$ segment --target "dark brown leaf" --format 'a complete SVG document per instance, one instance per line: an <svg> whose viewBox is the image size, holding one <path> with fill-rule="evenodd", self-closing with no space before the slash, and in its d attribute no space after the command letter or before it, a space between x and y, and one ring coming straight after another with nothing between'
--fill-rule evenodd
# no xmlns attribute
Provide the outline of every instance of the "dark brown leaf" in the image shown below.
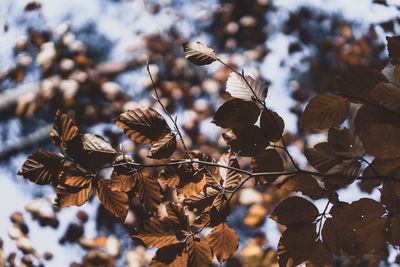
<svg viewBox="0 0 400 267"><path fill-rule="evenodd" d="M380 106L386 109L395 111L400 109L400 88L395 85L391 83L383 82L381 82L371 91L369 95L371 99Z"/></svg>
<svg viewBox="0 0 400 267"><path fill-rule="evenodd" d="M333 257L331 253L327 248L325 244L319 240L318 240L314 248L314 252L310 255L310 260L312 264L313 267L316 266L314 267L332 266L333 261Z"/></svg>
<svg viewBox="0 0 400 267"><path fill-rule="evenodd" d="M47 151L42 150L38 150L31 155L26 160L17 175L22 175L26 179L28 179L33 182L40 185L48 184L57 182L57 178L60 172L61 164L61 158L57 155Z"/></svg>
<svg viewBox="0 0 400 267"><path fill-rule="evenodd" d="M30 2L25 6L24 11L27 12L36 10L41 8L41 6L42 6L40 2L36 1L31 1L33 2Z"/></svg>
<svg viewBox="0 0 400 267"><path fill-rule="evenodd" d="M152 144L149 156L150 158L159 159L169 158L173 153L176 149L176 145L177 145L176 141L176 137L174 133L171 132L166 134L157 141Z"/></svg>
<svg viewBox="0 0 400 267"><path fill-rule="evenodd" d="M349 111L350 103L346 98L336 95L324 94L326 95L318 95L311 99L305 109L301 117L300 122L300 127L305 130L321 130L332 127L337 126L343 123L347 117Z"/></svg>
<svg viewBox="0 0 400 267"><path fill-rule="evenodd" d="M207 239L210 245L212 250L217 257L218 261L221 263L225 261L233 255L236 251L239 245L239 238L235 231L225 223L221 223L213 228L213 230L208 234Z"/></svg>
<svg viewBox="0 0 400 267"><path fill-rule="evenodd" d="M319 213L318 209L310 202L303 198L295 196L287 198L277 205L273 211L271 215L271 219L272 219L279 223L283 225L289 226L302 223L309 223L314 222L317 217Z"/></svg>
<svg viewBox="0 0 400 267"><path fill-rule="evenodd" d="M222 133L223 138L228 144L234 152L238 153L240 156L249 157L254 156L257 154L262 152L269 144L268 140L264 137L260 128L256 126L252 125L252 126L245 127L238 129L232 130L226 133Z"/></svg>
<svg viewBox="0 0 400 267"><path fill-rule="evenodd" d="M300 173L292 176L287 177L282 183L280 187L281 188L289 191L300 192L304 195L305 195L315 200L320 199L324 197L326 197L326 191L322 188L319 185L315 178L309 174Z"/></svg>
<svg viewBox="0 0 400 267"><path fill-rule="evenodd" d="M184 243L177 243L165 246L164 246L158 249L152 260L150 264L151 267L182 267L187 266L188 257L188 253L186 252L184 248L185 248Z"/></svg>
<svg viewBox="0 0 400 267"><path fill-rule="evenodd" d="M304 154L306 157L311 166L313 167L317 170L322 173L324 173L328 171L334 166L341 163L341 159L338 156L334 155L329 145L330 144L323 142L325 143L320 143L314 146L314 148L307 148L304 150Z"/></svg>
<svg viewBox="0 0 400 267"><path fill-rule="evenodd" d="M362 157L365 153L364 147L358 135L351 130L346 128L330 128L328 134L328 143L333 153L340 156L349 157L356 157L354 158Z"/></svg>
<svg viewBox="0 0 400 267"><path fill-rule="evenodd" d="M322 237L324 242L330 251L336 255L340 255L341 249L341 245L342 241L341 238L342 234L338 228L337 225L336 220L332 218L327 218L324 223L322 231Z"/></svg>
<svg viewBox="0 0 400 267"><path fill-rule="evenodd" d="M192 63L196 65L206 65L210 64L216 60L217 60L217 57L213 50L206 45L202 43L198 42L186 42L182 44L183 50L184 48L185 58L186 58Z"/></svg>
<svg viewBox="0 0 400 267"><path fill-rule="evenodd" d="M223 104L217 111L214 116L212 123L214 123L222 128L230 128L235 129L247 126L254 125L257 120L260 113L259 109L255 103L250 101L246 101L239 99L231 99Z"/></svg>
<svg viewBox="0 0 400 267"><path fill-rule="evenodd" d="M266 110L264 109L261 114L260 121L260 127L264 134L268 139L269 140L274 142L278 141L281 137L283 133L285 125L283 120L277 113L270 110Z"/></svg>
<svg viewBox="0 0 400 267"><path fill-rule="evenodd" d="M267 149L258 154L251 159L251 167L253 172L283 172L284 170L283 161L281 157L277 151L273 149ZM271 183L277 179L280 175L275 174L271 175L266 175L261 177L257 177L256 180L262 184L267 183Z"/></svg>
<svg viewBox="0 0 400 267"><path fill-rule="evenodd" d="M280 239L278 246L278 260L280 266L296 266L302 263L310 258L314 252L316 244L316 237L317 237L315 224L309 223L292 226L284 231Z"/></svg>

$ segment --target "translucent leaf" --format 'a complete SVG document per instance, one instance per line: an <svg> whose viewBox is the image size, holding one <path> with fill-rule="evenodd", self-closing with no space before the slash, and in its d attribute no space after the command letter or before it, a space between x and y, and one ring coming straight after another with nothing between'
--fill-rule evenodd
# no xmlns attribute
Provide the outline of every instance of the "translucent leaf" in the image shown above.
<svg viewBox="0 0 400 267"><path fill-rule="evenodd" d="M210 64L216 60L217 58L213 50L206 45L202 43L198 42L186 42L182 44L182 46L184 50L185 56L190 62L196 65L206 65Z"/></svg>
<svg viewBox="0 0 400 267"><path fill-rule="evenodd" d="M129 206L129 201L127 193L121 192L111 191L109 184L104 180L97 180L96 193L101 203L108 211L121 220L124 221L128 212Z"/></svg>
<svg viewBox="0 0 400 267"><path fill-rule="evenodd" d="M231 227L225 223L221 223L214 227L212 231L208 234L207 239L210 245L212 250L217 257L218 261L221 263L225 261L231 257L236 251L239 245L239 238L235 231Z"/></svg>
<svg viewBox="0 0 400 267"><path fill-rule="evenodd" d="M245 76L246 78L246 82L242 76L234 72L231 72L228 78L226 86L226 90L232 97L248 101L254 100L256 96L259 100L264 101L267 95L268 90L268 86L266 82L260 79L256 80L249 76Z"/></svg>

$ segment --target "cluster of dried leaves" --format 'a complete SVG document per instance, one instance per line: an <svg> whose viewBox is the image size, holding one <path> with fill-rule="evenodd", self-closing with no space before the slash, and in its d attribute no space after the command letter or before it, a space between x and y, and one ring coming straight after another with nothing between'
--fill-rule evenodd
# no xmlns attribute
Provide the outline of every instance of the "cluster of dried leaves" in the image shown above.
<svg viewBox="0 0 400 267"><path fill-rule="evenodd" d="M381 72L363 67L354 68L339 78L337 94L317 95L308 102L299 125L305 130L320 130L329 129L327 141L306 149L304 153L313 170L300 168L290 154L283 138L284 122L279 115L266 107L265 100L268 89L265 83L244 74L227 65L232 71L226 83L226 91L233 97L218 108L212 122L226 130L222 135L230 149L217 160L201 152L188 150L182 138L182 147L188 159L171 159L177 147L177 137L181 135L174 119L168 114L174 126L173 130L157 111L148 107L134 107L113 120L130 139L137 143L150 145L148 157L161 161L148 165L135 162L130 156L116 150L101 136L94 134L80 134L77 127L68 115L58 110L51 135L52 141L59 149L61 156L48 151L39 150L31 155L18 173L36 184L53 184L57 193L57 206L83 205L94 191L103 206L123 222L134 202L141 204L142 210L132 209L136 220L132 237L149 248L159 248L151 262L151 266L207 266L212 264L214 254L220 263L227 261L235 254L239 244L239 237L227 223L227 217L232 213L231 200L251 178L268 190L285 190L289 192L301 192L302 196L288 196L272 210L271 218L284 227L277 251L277 258L269 257L270 263L282 266L294 266L304 262L311 266L331 266L335 255L345 255L371 263L377 263L388 258L388 245L400 246L399 231L398 158L400 147L398 140L400 91L397 71L400 54L400 37L388 37L390 64ZM197 65L206 65L217 61L225 64L209 47L200 43L183 43L186 59ZM381 202L367 198L356 199L351 203L342 202L337 191L357 181L361 180L360 188L369 192L381 185ZM241 168L237 157L250 157L251 172ZM327 199L326 207L321 213L310 200ZM164 166L155 176L143 169ZM206 227L213 228L206 237L201 233ZM346 120L352 129L340 127ZM101 171L112 168L112 173L108 176ZM284 159L292 164L285 168ZM261 217L268 216L266 210Z"/></svg>

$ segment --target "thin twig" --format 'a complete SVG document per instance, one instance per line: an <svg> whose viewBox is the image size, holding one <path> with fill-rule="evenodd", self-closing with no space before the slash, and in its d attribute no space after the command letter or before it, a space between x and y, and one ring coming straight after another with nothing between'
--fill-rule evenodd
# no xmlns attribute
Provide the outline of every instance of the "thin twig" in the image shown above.
<svg viewBox="0 0 400 267"><path fill-rule="evenodd" d="M183 136L180 131L178 126L176 120L173 119L171 115L166 109L164 105L161 101L159 95L154 81L149 67L149 62L147 62L146 67L148 73L152 83L153 89L154 90L157 102L159 103L163 110L167 115L173 124L175 129L175 130L179 136L183 147L187 157L190 159L192 159L192 158L189 153L186 145L184 141Z"/></svg>

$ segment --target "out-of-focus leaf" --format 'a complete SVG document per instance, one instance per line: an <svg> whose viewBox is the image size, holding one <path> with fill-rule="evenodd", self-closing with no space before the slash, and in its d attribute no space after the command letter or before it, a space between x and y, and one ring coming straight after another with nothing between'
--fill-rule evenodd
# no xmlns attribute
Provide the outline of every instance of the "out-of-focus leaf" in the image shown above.
<svg viewBox="0 0 400 267"><path fill-rule="evenodd" d="M17 175L22 175L26 179L28 179L33 182L40 185L55 183L57 180L61 165L61 157L53 153L46 151L42 150L38 150L31 155L26 160Z"/></svg>
<svg viewBox="0 0 400 267"><path fill-rule="evenodd" d="M398 63L400 58L400 40L399 36L391 36L393 37L387 36L386 39L387 43L387 47L390 61L394 63Z"/></svg>
<svg viewBox="0 0 400 267"><path fill-rule="evenodd" d="M285 124L283 120L277 113L270 110L266 110L264 109L261 114L260 121L260 127L263 132L267 138L271 141L275 142L279 140L281 137L283 133Z"/></svg>
<svg viewBox="0 0 400 267"><path fill-rule="evenodd" d="M217 60L217 57L214 51L206 45L202 43L198 42L186 42L182 44L182 46L184 50L185 56L190 62L196 65L207 65Z"/></svg>
<svg viewBox="0 0 400 267"><path fill-rule="evenodd" d="M400 109L400 88L395 85L391 83L381 82L370 92L370 96L374 101L376 103L380 106L386 109L395 111Z"/></svg>
<svg viewBox="0 0 400 267"><path fill-rule="evenodd" d="M337 126L343 123L347 117L349 111L350 103L348 99L341 96L335 95L323 94L325 95L318 95L312 98L307 105L301 117L300 122L300 127L305 130L321 130L332 127Z"/></svg>
<svg viewBox="0 0 400 267"><path fill-rule="evenodd" d="M360 99L365 99L368 94L378 83L388 81L385 76L378 71L372 68L363 66L355 66L357 67L352 67L346 72L341 75L338 79L337 86L336 90L340 93L348 97L353 97L352 101L357 101Z"/></svg>
<svg viewBox="0 0 400 267"><path fill-rule="evenodd" d="M253 101L256 96L259 100L264 101L267 95L268 90L268 86L266 82L260 79L254 79L250 76L246 76L246 82L242 76L234 72L231 72L228 78L226 86L226 90L232 97L240 99L247 101Z"/></svg>
<svg viewBox="0 0 400 267"><path fill-rule="evenodd" d="M279 223L283 225L289 226L297 224L309 222L309 223L314 222L319 214L319 212L315 205L303 198L295 196L287 198L277 205L273 211L271 215L271 219L272 219Z"/></svg>
<svg viewBox="0 0 400 267"><path fill-rule="evenodd" d="M239 245L239 238L235 231L225 223L221 223L214 227L212 231L208 234L207 239L210 246L212 250L217 257L218 261L221 263L225 261L233 255L236 251Z"/></svg>
<svg viewBox="0 0 400 267"><path fill-rule="evenodd" d="M41 8L41 6L42 6L40 2L36 1L31 1L33 2L30 2L25 6L24 11L27 12L36 10Z"/></svg>
<svg viewBox="0 0 400 267"><path fill-rule="evenodd" d="M230 128L235 129L249 125L254 125L260 113L259 109L255 103L250 101L246 101L239 99L231 99L225 103L218 109L213 118L212 123L214 123L222 128Z"/></svg>

